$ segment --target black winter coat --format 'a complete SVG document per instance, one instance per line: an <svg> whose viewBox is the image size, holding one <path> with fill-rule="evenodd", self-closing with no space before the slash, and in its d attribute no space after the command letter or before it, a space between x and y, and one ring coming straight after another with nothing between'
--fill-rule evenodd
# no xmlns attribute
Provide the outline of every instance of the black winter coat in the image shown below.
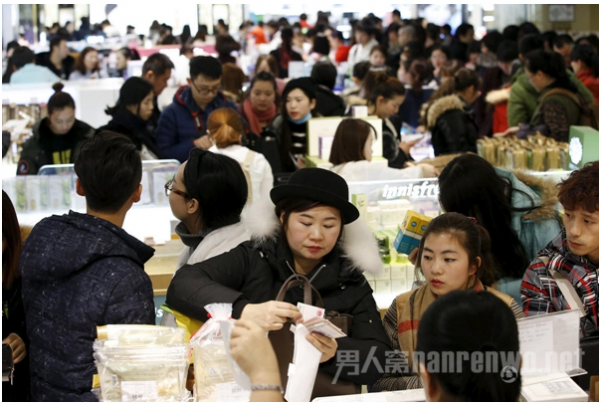
<svg viewBox="0 0 600 404"><path fill-rule="evenodd" d="M345 105L343 99L335 94L330 90L321 86L317 86L316 98L317 102L314 110L324 117L333 117L344 116L345 110Z"/></svg>
<svg viewBox="0 0 600 404"><path fill-rule="evenodd" d="M477 129L471 109L457 95L450 95L439 99L432 104L428 111L427 118L427 125L432 134L432 143L434 150L436 156L447 154L470 152L476 153L476 142L478 138Z"/></svg>
<svg viewBox="0 0 600 404"><path fill-rule="evenodd" d="M198 264L185 266L177 271L168 289L166 302L171 307L191 317L205 321L207 316L204 306L211 303L220 302L233 303L233 318L239 318L246 304L256 304L274 300L280 288L287 278L295 273L293 257L288 245L281 238L268 238L259 245L257 241L261 236L252 230L252 226L243 219L253 238L227 253ZM357 222L356 227L344 226L345 238L359 240L362 247L345 245L334 249L307 277L321 294L326 311L335 311L353 315L353 322L348 338L338 339L338 351L358 351L362 370L371 349L375 348L374 356L383 368L385 364L385 351L391 350L390 343L382 324L379 311L373 297L373 292L362 273L354 269L356 261L342 256L342 249L349 256L369 256L382 266L372 237L364 224ZM359 384L368 384L377 380L382 375L372 361L366 372L356 375L350 375L353 371L352 366L343 366L340 375L342 379ZM285 301L294 304L303 301L303 290L296 288L287 293ZM334 376L338 367L335 357L320 365L320 369ZM272 223L272 235L279 231L276 217L273 213L271 218L255 216L254 220ZM348 231L365 232L364 237L349 237ZM261 209L254 206L250 209Z"/></svg>
<svg viewBox="0 0 600 404"><path fill-rule="evenodd" d="M92 350L97 325L116 324L155 324L155 318L152 286L149 276L143 271L143 265L153 254L154 250L128 234L122 229L100 218L74 212L64 215L45 218L35 226L23 247L19 266L22 278L22 292L28 336L30 340L31 392L32 401L97 401L97 397L91 392L93 377L97 372Z"/></svg>
<svg viewBox="0 0 600 404"><path fill-rule="evenodd" d="M384 119L382 128L383 138L383 155L388 161L388 166L394 168L402 169L407 161L413 160L411 156L406 154L398 145L402 138L401 136L402 118L397 114L387 119Z"/></svg>
<svg viewBox="0 0 600 404"><path fill-rule="evenodd" d="M144 121L124 108L116 111L113 116L111 121L106 125L97 129L97 133L107 130L116 132L124 135L130 138L138 150L142 150L142 146L146 146L147 149L158 158L159 154L153 134L148 130L148 122Z"/></svg>

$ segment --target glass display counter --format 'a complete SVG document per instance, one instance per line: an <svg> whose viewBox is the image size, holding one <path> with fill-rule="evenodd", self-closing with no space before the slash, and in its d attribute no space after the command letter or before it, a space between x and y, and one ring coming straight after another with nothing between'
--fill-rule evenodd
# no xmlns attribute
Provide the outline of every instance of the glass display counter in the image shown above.
<svg viewBox="0 0 600 404"><path fill-rule="evenodd" d="M409 209L430 217L436 217L442 212L438 201L439 189L437 178L422 179L386 181L354 182L347 183L349 187L350 201L359 209L361 220L364 220L373 232L379 244L380 255L384 263L384 272L377 277L365 274L374 292L374 297L379 308L383 313L389 306L395 297L412 289L415 281L415 267L408 260L407 255L397 253L393 245L399 227ZM528 172L529 174L540 177L548 178L557 183L569 175L570 171L557 170L545 172Z"/></svg>

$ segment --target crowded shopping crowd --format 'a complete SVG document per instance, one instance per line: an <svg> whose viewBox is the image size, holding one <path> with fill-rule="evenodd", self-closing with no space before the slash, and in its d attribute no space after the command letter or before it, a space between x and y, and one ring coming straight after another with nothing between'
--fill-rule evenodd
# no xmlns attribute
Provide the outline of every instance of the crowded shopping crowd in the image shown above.
<svg viewBox="0 0 600 404"><path fill-rule="evenodd" d="M531 22L490 30L478 41L474 27L466 22L453 29L423 19L404 19L396 9L386 21L373 15L352 21L350 36L340 32L324 12L313 21L303 14L296 23L285 19L244 23L233 34L222 19L215 25L214 35L201 25L195 37L188 25L179 35L155 20L148 35L156 49L179 49L179 59L158 51L142 56L134 26L128 26L125 44L107 52L90 45L74 53L70 44L90 36L114 37L115 29L108 20L94 26L85 16L78 31L72 23L47 28L48 51L37 53L21 39L5 46L3 89L18 91L21 84L54 91L45 104L44 115L30 124L30 137L22 139L3 129L3 164L12 158L16 172L14 193L3 179L3 377L6 348L11 356L9 382L3 382L3 401L107 401L99 326L155 324L158 308L170 312L175 327L185 328L187 344L218 319L210 307L216 303L229 304L230 334L222 331L227 354L247 378L248 401L293 401L298 379L310 374L308 398L421 390L425 401L519 401L527 384L516 360L508 381L504 362L499 366L483 361L485 372L474 371L474 352L521 355L523 324L537 316L577 310L578 323L559 331L576 335L578 343L595 346L595 357L579 364L587 372L584 390L594 390L589 378L598 375L598 36L592 33L573 38L569 32L541 31ZM177 163L167 182L153 185L173 213L172 238L179 241L177 264L169 268L165 303L155 308L156 286L145 268L159 249L124 230L136 204L143 203L148 164L159 160ZM86 200L84 210L66 209L31 224L22 221L19 183L29 192L43 166L73 165L73 195ZM419 209L418 193L405 193L403 213L419 215L424 230L405 248L401 237L409 237L403 214L383 222L392 202L367 204L373 193L353 191L353 183L418 182L425 196L426 184L435 184L434 208ZM97 128L81 119L81 97L66 90L80 84L118 78L120 87L114 103L96 112L106 123ZM119 384L122 393L116 401L164 400L171 386L154 383L154 396L113 374L112 389ZM382 308L378 296L382 271L404 270L405 291L386 290L396 294ZM195 379L185 397L200 397L203 377L194 345L193 366L186 360L183 382ZM451 364L459 367L436 366L434 353L469 353ZM577 149L568 146L578 132L584 140L576 162ZM286 369L293 352L312 352L304 358L294 354L296 373ZM313 301L324 321L313 329ZM163 106L158 99L172 88L172 99ZM317 124L334 123L316 138ZM47 192L63 192L48 185Z"/></svg>

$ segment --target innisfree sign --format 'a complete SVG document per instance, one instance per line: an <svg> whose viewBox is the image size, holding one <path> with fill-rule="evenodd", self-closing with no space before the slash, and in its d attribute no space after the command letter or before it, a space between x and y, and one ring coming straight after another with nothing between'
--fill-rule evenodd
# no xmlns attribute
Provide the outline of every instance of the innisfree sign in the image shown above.
<svg viewBox="0 0 600 404"><path fill-rule="evenodd" d="M391 200L406 197L414 198L419 197L433 197L437 198L439 194L439 187L437 182L433 184L426 180L424 181L415 182L399 186L390 186L386 184L383 188L382 193L382 198L384 199Z"/></svg>

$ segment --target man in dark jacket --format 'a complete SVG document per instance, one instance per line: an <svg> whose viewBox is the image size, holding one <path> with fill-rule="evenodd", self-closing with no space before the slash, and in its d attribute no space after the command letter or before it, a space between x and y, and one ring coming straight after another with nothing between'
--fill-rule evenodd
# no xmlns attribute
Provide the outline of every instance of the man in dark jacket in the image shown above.
<svg viewBox="0 0 600 404"><path fill-rule="evenodd" d="M173 62L164 54L157 52L148 57L148 58L144 63L142 69L142 77L148 80L153 85L154 99L154 108L151 116L148 121L147 126L148 131L154 138L161 112L158 107L157 99L167 86L167 81L170 79L172 71L174 68Z"/></svg>
<svg viewBox="0 0 600 404"><path fill-rule="evenodd" d="M70 74L74 69L75 59L69 54L70 52L67 43L67 38L60 36L55 36L50 42L50 52L44 52L36 55L36 65L43 66L48 68L59 77L64 80L68 80Z"/></svg>
<svg viewBox="0 0 600 404"><path fill-rule="evenodd" d="M456 30L455 35L455 39L452 43L450 47L451 58L465 63L469 61L469 56L467 52L468 45L474 40L474 28L471 24L463 23Z"/></svg>
<svg viewBox="0 0 600 404"><path fill-rule="evenodd" d="M333 88L334 88L337 76L337 70L331 62L327 61L316 62L311 73L311 77L316 85L316 97L317 101L315 109L316 112L325 117L336 116L343 116L345 112L345 105L343 99L333 93Z"/></svg>
<svg viewBox="0 0 600 404"><path fill-rule="evenodd" d="M216 58L199 56L190 59L190 78L187 79L189 85L180 88L174 97L172 104L165 108L160 117L156 134L157 147L161 158L168 159L176 159L182 162L187 160L190 150L194 147L208 149L212 145L206 133L208 117L214 110L225 107L236 109L235 105L225 97L221 91L221 84L222 68L221 64Z"/></svg>
<svg viewBox="0 0 600 404"><path fill-rule="evenodd" d="M77 193L86 198L87 214L73 213L45 218L35 226L23 247L19 268L22 275L22 291L28 335L30 340L31 388L31 401L98 401L91 391L93 376L97 373L92 350L97 326L109 324L154 324L155 318L151 281L142 267L152 256L155 251L121 229L127 212L134 203L140 201L142 168L139 153L133 143L121 134L106 132L90 139L83 144L75 163Z"/></svg>

